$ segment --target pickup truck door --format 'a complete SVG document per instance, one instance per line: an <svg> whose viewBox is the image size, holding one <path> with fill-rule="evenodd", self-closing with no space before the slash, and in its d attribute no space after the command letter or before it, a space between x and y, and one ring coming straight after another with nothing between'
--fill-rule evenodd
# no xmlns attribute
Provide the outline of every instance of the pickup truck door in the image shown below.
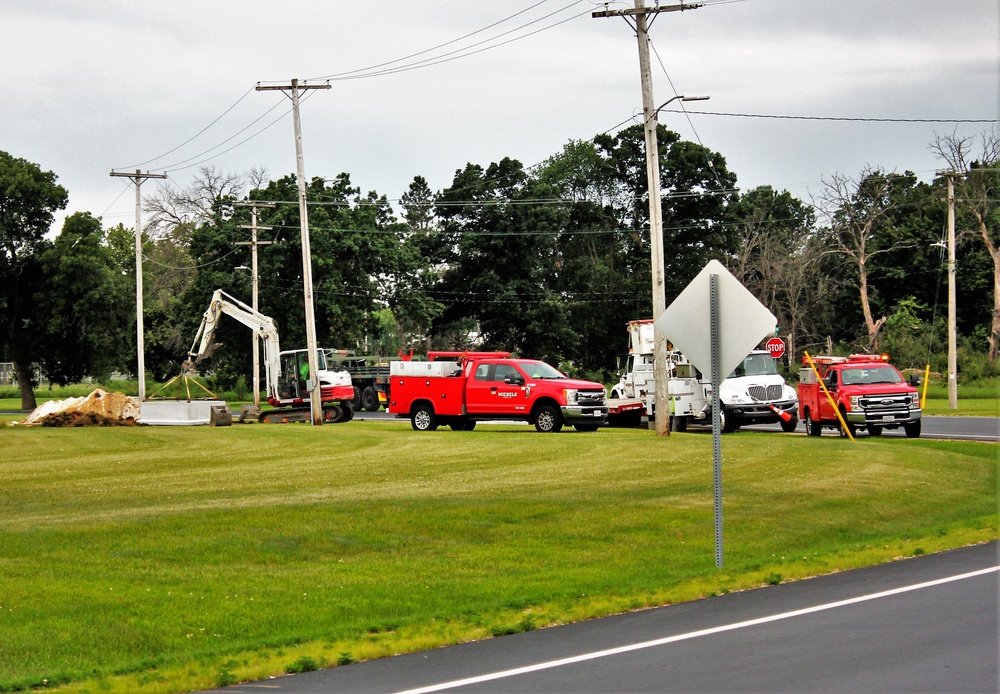
<svg viewBox="0 0 1000 694"><path fill-rule="evenodd" d="M819 393L819 409L822 420L828 421L837 419L837 415L834 409L831 405L830 400L820 388ZM838 396L839 372L834 370L830 370L826 384L827 388L834 400L837 401Z"/></svg>
<svg viewBox="0 0 1000 694"><path fill-rule="evenodd" d="M501 416L512 416L525 411L524 376L510 363L479 362L467 383L466 411L470 414L493 414Z"/></svg>

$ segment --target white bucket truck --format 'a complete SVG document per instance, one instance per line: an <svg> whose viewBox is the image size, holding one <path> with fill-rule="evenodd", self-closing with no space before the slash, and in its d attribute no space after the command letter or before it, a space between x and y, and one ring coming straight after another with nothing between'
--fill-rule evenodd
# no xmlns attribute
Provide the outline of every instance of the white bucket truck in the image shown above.
<svg viewBox="0 0 1000 694"><path fill-rule="evenodd" d="M723 432L732 432L746 424L779 423L784 431L789 432L796 428L798 399L794 388L787 385L777 369L776 361L766 350L753 350L720 386L720 413ZM668 344L667 361L668 389L671 408L671 428L675 431L685 431L689 423L711 425L711 386L681 353L670 349ZM653 371L653 320L635 320L628 323L629 351L618 383L612 387L611 399L635 398L642 401L647 415L655 413L655 383Z"/></svg>

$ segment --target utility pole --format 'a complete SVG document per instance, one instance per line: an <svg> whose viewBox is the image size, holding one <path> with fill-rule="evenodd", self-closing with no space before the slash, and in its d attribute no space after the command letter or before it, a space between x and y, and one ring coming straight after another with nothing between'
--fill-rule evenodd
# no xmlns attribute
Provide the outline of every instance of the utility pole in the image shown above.
<svg viewBox="0 0 1000 694"><path fill-rule="evenodd" d="M654 106L648 39L648 28L647 15L656 15L662 12L680 11L700 8L701 4L685 4L647 8L644 0L635 0L635 9L598 11L591 14L593 18L620 16L626 18L633 17L638 44L643 106L647 177L650 217L652 296L654 327L654 373L656 396L655 419L655 431L658 436L669 436L670 426L669 414L670 407L666 366L667 339L655 325L655 321L666 309L664 278L663 229L662 224L661 193L657 132L657 110Z"/></svg>
<svg viewBox="0 0 1000 694"><path fill-rule="evenodd" d="M251 225L240 225L240 228L251 228L251 242L237 242L236 245L250 245L252 259L251 268L252 290L252 307L254 311L258 312L258 287L259 283L257 247L261 245L271 245L273 241L258 241L257 230L272 230L271 226L258 226L258 208L274 208L275 204L252 201L235 203L239 206L251 206L252 221ZM254 331L252 347L252 361L253 365L252 382L255 406L260 407L259 360L259 335Z"/></svg>
<svg viewBox="0 0 1000 694"><path fill-rule="evenodd" d="M956 289L955 225L955 218L954 171L950 171L945 174L947 179L948 223L948 237L947 241L948 261L948 377L947 389L949 409L958 409L957 388Z"/></svg>
<svg viewBox="0 0 1000 694"><path fill-rule="evenodd" d="M313 289L306 194L306 187L299 108L299 91L310 89L330 89L330 83L318 85L300 85L297 79L292 79L290 85L270 86L256 85L256 91L275 90L290 91L292 100L297 166L297 175L302 256L308 362L310 375L308 381L310 389L311 417L313 425L322 425L323 419L321 395L318 374L317 342L315 321Z"/></svg>
<svg viewBox="0 0 1000 694"><path fill-rule="evenodd" d="M145 400L144 330L143 315L143 291L141 221L141 182L147 178L166 179L166 174L159 174L143 173L137 168L134 173L118 172L110 172L111 177L126 177L132 179L135 189L135 263L136 285L136 301L137 363L138 398L141 403Z"/></svg>

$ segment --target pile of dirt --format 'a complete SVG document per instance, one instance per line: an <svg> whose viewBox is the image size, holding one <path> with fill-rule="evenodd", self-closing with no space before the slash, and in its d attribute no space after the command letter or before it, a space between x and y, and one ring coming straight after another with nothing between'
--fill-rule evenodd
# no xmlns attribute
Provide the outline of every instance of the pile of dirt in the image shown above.
<svg viewBox="0 0 1000 694"><path fill-rule="evenodd" d="M48 415L33 423L43 427L72 427L95 426L105 427L114 426L138 426L137 422L133 419L120 419L107 417L95 412L63 412Z"/></svg>
<svg viewBox="0 0 1000 694"><path fill-rule="evenodd" d="M117 392L109 393L101 389L96 389L87 396L47 402L37 408L24 420L18 423L23 425L46 426L134 426L139 418L140 410L138 400Z"/></svg>

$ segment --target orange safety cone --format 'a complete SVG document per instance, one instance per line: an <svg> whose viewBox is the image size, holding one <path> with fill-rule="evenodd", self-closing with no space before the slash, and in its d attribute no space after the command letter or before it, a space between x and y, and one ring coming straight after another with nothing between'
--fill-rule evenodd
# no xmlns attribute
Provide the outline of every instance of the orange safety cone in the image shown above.
<svg viewBox="0 0 1000 694"><path fill-rule="evenodd" d="M770 409L771 409L785 422L791 421L792 415L786 411L780 409L773 405L769 405Z"/></svg>

